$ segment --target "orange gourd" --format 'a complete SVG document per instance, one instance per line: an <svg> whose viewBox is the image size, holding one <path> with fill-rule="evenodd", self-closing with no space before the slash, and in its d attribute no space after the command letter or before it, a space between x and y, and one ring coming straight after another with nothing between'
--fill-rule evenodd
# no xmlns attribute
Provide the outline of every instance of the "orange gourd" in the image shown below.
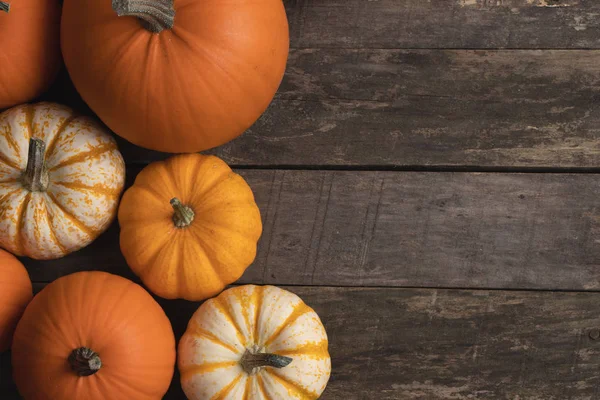
<svg viewBox="0 0 600 400"><path fill-rule="evenodd" d="M257 242L262 232L261 217L251 189L242 177L235 173L220 158L198 154L177 155L167 160L150 164L139 173L133 186L126 191L119 207L118 218L121 228L120 243L122 252L128 264L150 290L161 297L200 300L216 295L227 285L239 279L245 270L255 258Z"/></svg>
<svg viewBox="0 0 600 400"><path fill-rule="evenodd" d="M147 400L159 400L166 393L173 375L176 355L174 335L169 320L160 306L142 287L124 278L103 272L79 272L58 279L44 288L30 303L17 326L12 349L12 362L14 379L20 393L27 400L49 399L56 400L104 400L108 399Z"/></svg>
<svg viewBox="0 0 600 400"><path fill-rule="evenodd" d="M0 0L0 35L2 42L0 49L0 109L6 108L29 101L43 93L51 84L58 73L61 63L59 39L60 35L60 6L57 0Z"/></svg>
<svg viewBox="0 0 600 400"><path fill-rule="evenodd" d="M13 333L19 319L32 297L32 286L27 271L21 262L11 254L3 250L0 250L0 352L7 350L10 346L12 339Z"/></svg>
<svg viewBox="0 0 600 400"><path fill-rule="evenodd" d="M111 0L65 0L62 20L61 43L67 69L78 91L86 102L111 130L134 144L150 149L168 152L196 152L220 145L243 133L264 111L272 99L281 81L285 68L289 45L288 23L282 0Z"/></svg>

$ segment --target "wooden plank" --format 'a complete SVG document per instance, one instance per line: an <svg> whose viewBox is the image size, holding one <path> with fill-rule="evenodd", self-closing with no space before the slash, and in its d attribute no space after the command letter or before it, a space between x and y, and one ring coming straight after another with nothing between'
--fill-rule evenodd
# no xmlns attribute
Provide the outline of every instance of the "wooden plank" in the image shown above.
<svg viewBox="0 0 600 400"><path fill-rule="evenodd" d="M258 122L241 137L213 151L231 165L268 166L327 166L385 168L440 167L501 168L597 168L600 164L600 51L512 51L408 50L306 49L292 51L286 75L276 99ZM141 163L164 158L169 155L142 149L121 141L121 149L128 163Z"/></svg>
<svg viewBox="0 0 600 400"><path fill-rule="evenodd" d="M243 170L242 174L252 187L263 217L264 231L255 263L248 269L241 282L266 283L284 285L383 286L600 290L600 207L598 201L600 190L600 176L595 174L535 174L317 171ZM119 251L118 229L116 225L89 247L60 260L44 262L25 260L34 281L51 281L64 274L80 270L100 269L133 277ZM130 169L130 182L136 173Z"/></svg>
<svg viewBox="0 0 600 400"><path fill-rule="evenodd" d="M600 12L600 3L592 0L439 0L433 1L407 0L285 0L290 26L292 47L301 48L338 47L353 48L542 48L599 48L600 22L597 17Z"/></svg>
<svg viewBox="0 0 600 400"><path fill-rule="evenodd" d="M367 288L287 287L302 297L320 315L329 335L333 369L331 379L322 400L419 399L497 399L580 400L597 398L600 381L597 371L600 366L600 341L592 339L600 326L600 316L597 311L598 293L479 291ZM188 320L199 303L160 300L171 320L178 339L183 333ZM165 400L185 400L176 375Z"/></svg>

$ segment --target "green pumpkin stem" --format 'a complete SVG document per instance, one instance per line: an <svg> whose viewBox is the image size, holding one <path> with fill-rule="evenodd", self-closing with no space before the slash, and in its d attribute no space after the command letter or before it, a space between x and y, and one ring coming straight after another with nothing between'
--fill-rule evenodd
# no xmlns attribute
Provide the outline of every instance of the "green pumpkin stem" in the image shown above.
<svg viewBox="0 0 600 400"><path fill-rule="evenodd" d="M27 165L22 177L22 182L25 188L33 192L37 192L46 191L49 181L48 172L45 166L45 154L46 146L44 140L32 138L29 142L29 148Z"/></svg>
<svg viewBox="0 0 600 400"><path fill-rule="evenodd" d="M190 225L194 221L195 214L191 207L186 206L181 203L179 199L174 198L169 201L174 210L173 219L174 224L178 228L184 228Z"/></svg>
<svg viewBox="0 0 600 400"><path fill-rule="evenodd" d="M254 374L261 368L265 367L282 368L288 366L293 360L292 358L270 353L254 353L247 350L242 357L240 361L240 365L245 372L249 374Z"/></svg>
<svg viewBox="0 0 600 400"><path fill-rule="evenodd" d="M112 0L112 7L118 16L130 16L138 18L144 28L153 33L159 33L164 30L173 28L175 16L174 0Z"/></svg>
<svg viewBox="0 0 600 400"><path fill-rule="evenodd" d="M8 13L10 9L10 4L6 2L2 1L0 1L0 11L4 11L4 12Z"/></svg>
<svg viewBox="0 0 600 400"><path fill-rule="evenodd" d="M68 358L68 361L73 371L80 377L84 377L92 375L98 372L102 366L102 362L98 354L89 348L85 347L80 347L72 351Z"/></svg>

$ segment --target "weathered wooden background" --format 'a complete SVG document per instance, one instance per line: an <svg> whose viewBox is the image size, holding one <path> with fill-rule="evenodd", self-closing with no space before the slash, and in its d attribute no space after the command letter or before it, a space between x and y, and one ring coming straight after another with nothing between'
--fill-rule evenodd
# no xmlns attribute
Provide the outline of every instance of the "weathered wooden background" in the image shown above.
<svg viewBox="0 0 600 400"><path fill-rule="evenodd" d="M278 95L264 116L244 136L212 152L236 167L252 186L262 213L265 228L256 261L241 282L280 285L301 295L321 316L330 336L333 374L323 399L496 399L583 400L600 398L600 172L600 2L593 0L286 0L292 45L287 72ZM57 277L80 270L100 269L135 279L119 253L117 224L88 248L55 262L24 261L38 290ZM131 183L143 165L168 155L141 149L120 141ZM88 112L64 73L45 99L66 103L82 112ZM161 300L179 337L198 303ZM0 399L18 399L11 381L8 354L0 356ZM176 377L166 399L184 399Z"/></svg>

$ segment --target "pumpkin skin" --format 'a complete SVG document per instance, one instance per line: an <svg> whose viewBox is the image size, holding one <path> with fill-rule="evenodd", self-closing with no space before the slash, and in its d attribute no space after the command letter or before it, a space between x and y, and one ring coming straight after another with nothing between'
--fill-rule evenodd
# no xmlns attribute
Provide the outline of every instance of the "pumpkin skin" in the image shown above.
<svg viewBox="0 0 600 400"><path fill-rule="evenodd" d="M178 346L178 366L181 376L181 383L188 400L226 399L235 400L296 400L317 399L323 392L330 376L331 362L328 352L328 341L326 332L317 314L295 294L273 286L262 286L246 285L226 290L217 297L206 301L193 315ZM258 355L264 360L274 359L277 366L258 366L247 361Z"/></svg>
<svg viewBox="0 0 600 400"><path fill-rule="evenodd" d="M0 308L0 353L9 349L12 341L13 333L19 319L32 297L32 286L27 271L21 262L11 254L0 249L0 304L3 304Z"/></svg>
<svg viewBox="0 0 600 400"><path fill-rule="evenodd" d="M0 47L0 60L2 60L2 72L0 76L0 110L9 107L29 101L40 95L49 87L56 77L61 66L60 39L60 6L57 0L1 0L0 5L0 37L4 38Z"/></svg>
<svg viewBox="0 0 600 400"><path fill-rule="evenodd" d="M14 380L22 396L27 400L49 399L56 400L103 400L107 399L140 400L159 400L166 393L174 372L176 352L174 335L169 320L160 306L142 287L122 277L98 271L94 272L79 272L60 278L47 286L33 298L17 326L12 349L12 360ZM91 349L99 358L93 363L85 357L81 358L70 357L73 352L82 347Z"/></svg>
<svg viewBox="0 0 600 400"><path fill-rule="evenodd" d="M197 154L186 154L172 157L165 161L152 163L140 172L133 185L124 193L119 209L118 218L121 229L120 246L127 263L153 293L164 298L183 298L189 300L201 300L216 295L228 285L238 279L255 258L257 242L262 232L261 217L251 189L242 177L232 171L226 163L216 157ZM195 214L189 225L177 227L176 222L180 218L170 202L175 198Z"/></svg>
<svg viewBox="0 0 600 400"><path fill-rule="evenodd" d="M0 113L0 246L19 256L26 256L37 259L55 259L86 246L107 229L117 212L118 201L124 185L125 173L124 162L114 140L106 130L90 118L77 116L68 108L54 103L40 103L33 105L21 105ZM36 164L41 168L38 177L34 179Z"/></svg>
<svg viewBox="0 0 600 400"><path fill-rule="evenodd" d="M151 2L143 0L64 0L61 30L61 43L66 66L77 89L85 101L112 131L138 146L170 153L197 152L223 144L241 134L257 120L271 101L283 77L289 48L289 32L284 6L282 0L155 0ZM133 15L149 18L154 24L144 23ZM151 19L151 14L164 19L163 23Z"/></svg>

